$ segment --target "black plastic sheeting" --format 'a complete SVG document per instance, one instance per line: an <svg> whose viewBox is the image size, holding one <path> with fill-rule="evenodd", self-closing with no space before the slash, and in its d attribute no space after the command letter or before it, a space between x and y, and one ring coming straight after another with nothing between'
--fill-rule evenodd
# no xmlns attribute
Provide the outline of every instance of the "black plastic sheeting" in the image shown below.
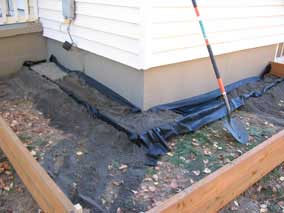
<svg viewBox="0 0 284 213"><path fill-rule="evenodd" d="M54 63L63 71L67 73L75 72L80 78L84 79L84 80L88 85L92 86L102 93L106 96L112 99L117 102L125 105L131 108L132 112L138 112L142 111L127 100L115 92L99 82L80 71L71 70L67 68L60 63L55 56L51 55L49 61Z"/></svg>
<svg viewBox="0 0 284 213"><path fill-rule="evenodd" d="M89 103L84 100L82 100L71 91L65 89L55 82L54 82L67 94L80 104L84 106L93 117L96 117L110 124L119 130L124 132L129 136L130 140L139 145L143 144L148 149L147 154L149 160L146 164L151 166L155 166L159 158L170 151L167 142L172 137L186 133L194 132L203 126L225 117L227 113L225 105L221 97L221 93L217 90L198 96L172 103L153 107L150 111L156 112L164 110L170 110L182 116L174 121L154 128L151 128L143 132L138 133L126 127L119 124L115 120L101 112ZM132 113L138 113L142 111L136 107L119 95L107 87L83 73L79 71L73 71L63 66L54 56L50 56L50 61L56 64L63 71L67 73L75 72L81 78L90 86L95 88L103 94L112 99L131 108ZM245 105L247 99L252 97L256 98L261 96L278 84L284 81L284 78L278 78L271 83L258 91L252 91L230 99L230 104L233 111ZM229 95L234 90L242 86L252 82L261 81L261 77L254 77L242 80L226 86L226 89ZM38 64L38 62L29 62L24 64L30 68L34 64ZM265 72L269 72L269 65Z"/></svg>
<svg viewBox="0 0 284 213"><path fill-rule="evenodd" d="M183 115L183 118L179 119L174 122L167 125L162 126L156 129L149 130L140 136L147 144L152 144L153 139L152 135L154 131L158 131L161 138L165 141L174 136L190 132L194 132L203 126L213 122L217 120L221 119L227 115L227 111L224 103L222 99L218 95L219 91L215 91L205 95L201 95L199 101L198 97L194 97L194 98L172 104L159 106L152 109L156 111L166 109L174 110L174 111ZM260 97L266 93L269 90L278 84L284 81L284 78L277 78L274 82L267 85L259 91L252 91L248 93L230 99L230 104L233 111L245 105L246 101L250 98L255 98ZM257 77L248 79L232 84L228 87L228 91L232 91L242 85L256 81L261 79ZM150 145L149 148L149 153L155 157L158 152L156 146Z"/></svg>

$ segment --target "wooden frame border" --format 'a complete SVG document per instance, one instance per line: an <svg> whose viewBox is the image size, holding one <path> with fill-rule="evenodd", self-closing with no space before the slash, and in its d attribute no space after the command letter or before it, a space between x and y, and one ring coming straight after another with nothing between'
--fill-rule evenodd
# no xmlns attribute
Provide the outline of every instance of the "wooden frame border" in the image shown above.
<svg viewBox="0 0 284 213"><path fill-rule="evenodd" d="M217 212L227 204L242 193L268 173L283 162L284 162L284 130L283 130L269 139L259 145L232 162L232 163L225 166L188 188L167 200L160 205L147 212L150 213L156 213L161 212L165 213L188 212L197 213L204 212L208 213Z"/></svg>
<svg viewBox="0 0 284 213"><path fill-rule="evenodd" d="M235 160L231 163L225 166L188 188L167 200L160 205L147 212L152 213L156 213L161 212L165 213L186 212L191 212L195 213L204 212L216 212L243 192L284 161L284 130L283 130ZM3 151L26 186L43 211L50 213L55 212L70 212L78 213L83 211L80 205L73 205L71 202L53 181L26 148L15 134L0 116L0 147Z"/></svg>
<svg viewBox="0 0 284 213"><path fill-rule="evenodd" d="M284 76L284 64L282 63L274 62L269 63L271 64L271 74L275 75L275 76L283 78Z"/></svg>
<svg viewBox="0 0 284 213"><path fill-rule="evenodd" d="M71 202L59 188L40 165L33 157L16 135L0 116L0 147L13 166L17 173L40 207L44 212L51 213L72 213L78 213L82 212L82 208L78 205L74 206Z"/></svg>

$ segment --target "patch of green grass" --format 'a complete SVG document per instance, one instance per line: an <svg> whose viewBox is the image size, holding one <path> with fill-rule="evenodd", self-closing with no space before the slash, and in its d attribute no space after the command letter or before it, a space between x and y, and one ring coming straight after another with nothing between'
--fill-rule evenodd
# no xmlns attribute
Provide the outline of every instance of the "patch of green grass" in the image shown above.
<svg viewBox="0 0 284 213"><path fill-rule="evenodd" d="M210 162L210 157L204 155L203 151L202 151L201 147L204 146L210 142L209 140L208 133L207 129L203 129L193 134L188 134L179 139L173 152L173 156L172 157L168 157L169 162L170 162L175 165L180 166L186 169L191 170L203 170L204 168L203 160L207 158ZM200 144L197 147L192 144L193 139L196 143ZM194 160L191 159L193 158Z"/></svg>
<svg viewBox="0 0 284 213"><path fill-rule="evenodd" d="M32 143L28 145L28 148L40 147L46 144L47 143L46 139L44 139L39 137L35 139L33 139Z"/></svg>
<svg viewBox="0 0 284 213"><path fill-rule="evenodd" d="M120 162L116 161L117 160L112 160L112 163L111 164L114 169L119 169L120 165Z"/></svg>
<svg viewBox="0 0 284 213"><path fill-rule="evenodd" d="M262 192L264 195L264 197L269 198L273 197L274 193L275 194L270 187L268 189L267 187L264 191L263 189Z"/></svg>
<svg viewBox="0 0 284 213"><path fill-rule="evenodd" d="M267 182L271 180L272 179L278 179L281 175L281 174L278 168L277 168L273 170L269 173L269 174L263 177L262 181Z"/></svg>
<svg viewBox="0 0 284 213"><path fill-rule="evenodd" d="M24 142L31 140L32 138L30 135L26 134L21 134L17 136L20 138L19 139Z"/></svg>
<svg viewBox="0 0 284 213"><path fill-rule="evenodd" d="M248 131L249 133L249 135L253 136L255 140L259 143L260 142L262 142L265 136L270 136L274 134L275 133L275 129L273 128L267 127L265 128L262 126L263 127L251 126Z"/></svg>
<svg viewBox="0 0 284 213"><path fill-rule="evenodd" d="M213 172L223 166L228 160L232 161L239 157L240 155L253 148L258 144L263 141L265 136L269 136L273 134L275 130L272 128L264 128L253 126L249 127L249 133L255 140L246 146L235 142L231 136L227 132L223 130L219 123L216 123L211 126L203 128L194 133L185 135L179 138L172 152L173 156L167 156L163 159L177 166L181 167L190 171L198 170L202 172L206 166ZM206 149L210 149L211 154L204 153ZM205 165L204 160L208 161L207 165Z"/></svg>
<svg viewBox="0 0 284 213"><path fill-rule="evenodd" d="M270 204L272 205L268 205L268 208L269 212L282 212L282 209L276 204Z"/></svg>
<svg viewBox="0 0 284 213"><path fill-rule="evenodd" d="M150 176L152 176L158 172L153 168L152 167L148 167L146 171L146 174Z"/></svg>

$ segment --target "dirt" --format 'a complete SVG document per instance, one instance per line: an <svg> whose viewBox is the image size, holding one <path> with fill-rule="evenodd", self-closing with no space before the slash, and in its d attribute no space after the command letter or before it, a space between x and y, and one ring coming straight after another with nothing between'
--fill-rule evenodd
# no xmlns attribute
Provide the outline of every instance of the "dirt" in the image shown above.
<svg viewBox="0 0 284 213"><path fill-rule="evenodd" d="M62 79L57 81L61 88L72 91L74 95L85 101L89 103L102 113L106 115L116 122L128 129L130 129L134 132L141 133L151 128L160 126L173 121L180 116L172 111L148 112L133 113L131 108L125 105L123 105L109 98L90 86L74 72ZM42 68L38 65L38 69L33 68L33 70L39 70Z"/></svg>
<svg viewBox="0 0 284 213"><path fill-rule="evenodd" d="M5 118L16 133L59 186L74 203L80 203L86 208L90 209L94 212L138 212L145 211L157 205L162 201L191 185L222 166L230 162L280 130L284 125L284 88L283 83L274 88L262 98L250 99L245 107L233 114L245 123L250 135L250 141L248 145L238 145L223 128L222 120L205 127L193 134L188 134L174 138L168 142L173 151L163 158L154 169L144 165L146 160L144 148L132 143L125 134L99 119L91 117L85 108L70 97L56 85L32 71L22 70L19 74L8 80L2 81L0 100L1 115ZM129 108L108 100L100 94L88 87L78 87L79 79L69 75L58 81L66 88L71 89L78 95L87 99L103 112L113 116L122 124L137 131L143 131L147 128L171 121L176 118L177 114L169 112L153 113L141 113L129 119L130 113ZM281 166L225 208L222 212L258 212L266 206L270 212L280 212L283 199L281 195L284 185L281 177L284 176L283 167ZM1 189L0 208L30 212L37 212L37 206L12 169L12 174L8 175L4 173L0 178L6 181L5 185L10 186L9 190ZM253 84L244 89L250 90L256 88ZM5 158L0 162L8 162Z"/></svg>
<svg viewBox="0 0 284 213"><path fill-rule="evenodd" d="M186 134L171 140L170 145L173 151L162 159L157 167L148 172L135 197L136 202L140 202L147 203L149 209L161 203L160 202L191 185L225 165L229 163L282 129L284 125L284 84L282 83L275 87L262 97L249 99L245 106L233 114L234 117L239 117L246 126L250 136L249 142L246 146L236 143L223 127L223 121L218 121L210 125L203 128L192 134ZM244 194L224 208L221 212L282 212L284 207L283 203L284 181L283 165L281 165ZM237 97L240 93L258 89L269 84L274 80L274 77L270 77L265 80L265 83L250 84L231 95Z"/></svg>
<svg viewBox="0 0 284 213"><path fill-rule="evenodd" d="M24 144L31 152L36 159L41 160L44 155L45 149L54 141L60 140L62 137L62 133L56 129L49 126L49 120L44 118L41 112L33 108L32 102L24 98L22 99L14 99L6 93L5 100L0 101L1 115L8 123ZM0 151L0 182L3 184L0 184L0 212L38 212L39 208L13 169L10 165L4 154Z"/></svg>
<svg viewBox="0 0 284 213"><path fill-rule="evenodd" d="M144 165L145 157L143 150L129 141L127 136L101 120L92 118L85 109L79 105L63 92L55 85L51 83L34 72L25 70L21 72L7 83L7 97L12 100L29 99L32 103L34 109L41 112L45 118L49 120L49 125L63 132L59 140L53 143L44 150L44 156L42 156L41 163L56 182L74 203L78 202L97 211L108 211L115 212L117 208L123 207L125 199L133 195L131 189L136 189L143 179L146 169ZM127 169L119 170L120 165L127 165ZM115 184L118 182L122 184Z"/></svg>

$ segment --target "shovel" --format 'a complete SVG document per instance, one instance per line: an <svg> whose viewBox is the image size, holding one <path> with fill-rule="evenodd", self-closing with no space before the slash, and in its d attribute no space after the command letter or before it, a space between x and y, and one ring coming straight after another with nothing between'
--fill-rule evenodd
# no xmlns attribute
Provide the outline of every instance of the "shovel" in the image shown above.
<svg viewBox="0 0 284 213"><path fill-rule="evenodd" d="M201 19L196 0L192 0L192 3L197 17L199 21L199 23L206 46L211 60L216 78L218 82L218 85L224 100L226 106L227 114L227 118L225 122L224 126L238 142L242 144L246 144L248 141L249 136L244 126L239 119L235 118L232 118L231 113L231 109L230 102L227 95L226 90L223 83L214 55L210 44L205 31L204 25Z"/></svg>

